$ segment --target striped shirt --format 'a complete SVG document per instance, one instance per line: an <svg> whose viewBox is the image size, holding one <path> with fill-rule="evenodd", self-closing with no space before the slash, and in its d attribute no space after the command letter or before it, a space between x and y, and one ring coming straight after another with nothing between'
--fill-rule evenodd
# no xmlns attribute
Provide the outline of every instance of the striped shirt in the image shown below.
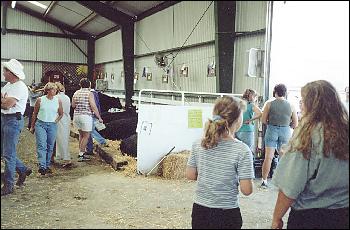
<svg viewBox="0 0 350 230"><path fill-rule="evenodd" d="M74 93L73 98L74 101L76 106L74 111L74 115L92 115L92 112L91 107L89 102L89 98L90 90L87 88L82 88Z"/></svg>
<svg viewBox="0 0 350 230"><path fill-rule="evenodd" d="M194 202L200 205L211 208L215 208L230 209L239 207L238 197L239 191L239 180L248 179L253 179L254 175L253 160L251 152L248 146L239 140L235 139L236 140L221 140L216 147L206 150L201 145L201 140L195 141L192 147L192 151L187 164L188 166L196 168L198 173L196 191L195 190Z"/></svg>

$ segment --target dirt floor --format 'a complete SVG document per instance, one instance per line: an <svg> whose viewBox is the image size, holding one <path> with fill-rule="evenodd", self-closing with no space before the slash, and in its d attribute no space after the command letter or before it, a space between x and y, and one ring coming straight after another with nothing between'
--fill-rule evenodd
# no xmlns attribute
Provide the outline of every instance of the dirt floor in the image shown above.
<svg viewBox="0 0 350 230"><path fill-rule="evenodd" d="M16 188L15 193L1 198L1 229L14 228L28 228L33 229L42 228L88 228L92 229L111 228L136 229L141 228L159 228L176 229L191 228L191 213L195 182L186 180L169 180L156 176L146 177L142 175L131 174L124 171L115 171L96 155L92 161L86 162L76 162L78 143L74 138L70 138L70 148L74 163L74 167L70 169L65 169L58 167L53 167L54 173L50 176L42 176L37 173L38 168L36 164L35 142L34 135L23 129L18 148L20 158L33 169L33 174L28 177L25 186ZM240 194L240 205L243 218L243 228L257 229L262 228L270 228L272 214L278 191L273 187L266 190L258 188L260 180L256 178L254 193L247 197Z"/></svg>

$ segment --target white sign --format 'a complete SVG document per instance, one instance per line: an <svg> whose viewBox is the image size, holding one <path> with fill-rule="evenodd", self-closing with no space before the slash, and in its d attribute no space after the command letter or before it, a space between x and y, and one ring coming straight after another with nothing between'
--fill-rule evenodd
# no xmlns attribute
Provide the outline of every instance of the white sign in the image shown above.
<svg viewBox="0 0 350 230"><path fill-rule="evenodd" d="M212 113L213 105L187 106L157 105L141 104L138 109L138 125L137 130L138 134L137 143L137 171L142 174L146 174L175 146L173 152L177 152L185 150L191 150L193 142L202 137L206 121L212 118ZM202 126L198 125L198 121L202 121ZM195 111L195 116L193 115Z"/></svg>

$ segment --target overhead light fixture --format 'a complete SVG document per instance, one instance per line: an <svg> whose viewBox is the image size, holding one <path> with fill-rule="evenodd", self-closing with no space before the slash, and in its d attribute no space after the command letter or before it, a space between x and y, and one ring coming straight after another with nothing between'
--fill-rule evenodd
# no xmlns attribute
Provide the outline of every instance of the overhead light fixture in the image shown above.
<svg viewBox="0 0 350 230"><path fill-rule="evenodd" d="M35 1L28 1L28 2L33 4L44 9L48 8L47 7L47 6L39 2Z"/></svg>
<svg viewBox="0 0 350 230"><path fill-rule="evenodd" d="M11 7L14 8L15 8L16 2L17 1L12 1L11 3Z"/></svg>

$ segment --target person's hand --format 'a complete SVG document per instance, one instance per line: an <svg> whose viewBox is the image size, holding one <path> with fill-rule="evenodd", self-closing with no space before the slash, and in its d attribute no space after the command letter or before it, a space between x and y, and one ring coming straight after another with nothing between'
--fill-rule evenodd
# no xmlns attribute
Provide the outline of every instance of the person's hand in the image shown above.
<svg viewBox="0 0 350 230"><path fill-rule="evenodd" d="M99 122L102 123L103 123L103 122L102 118L99 118Z"/></svg>
<svg viewBox="0 0 350 230"><path fill-rule="evenodd" d="M34 134L35 129L32 127L31 127L29 131L33 134Z"/></svg>
<svg viewBox="0 0 350 230"><path fill-rule="evenodd" d="M272 220L271 230L272 229L282 229L283 227L283 223L282 219L277 219L279 220Z"/></svg>
<svg viewBox="0 0 350 230"><path fill-rule="evenodd" d="M251 120L249 119L245 121L244 120L244 124L250 124Z"/></svg>

